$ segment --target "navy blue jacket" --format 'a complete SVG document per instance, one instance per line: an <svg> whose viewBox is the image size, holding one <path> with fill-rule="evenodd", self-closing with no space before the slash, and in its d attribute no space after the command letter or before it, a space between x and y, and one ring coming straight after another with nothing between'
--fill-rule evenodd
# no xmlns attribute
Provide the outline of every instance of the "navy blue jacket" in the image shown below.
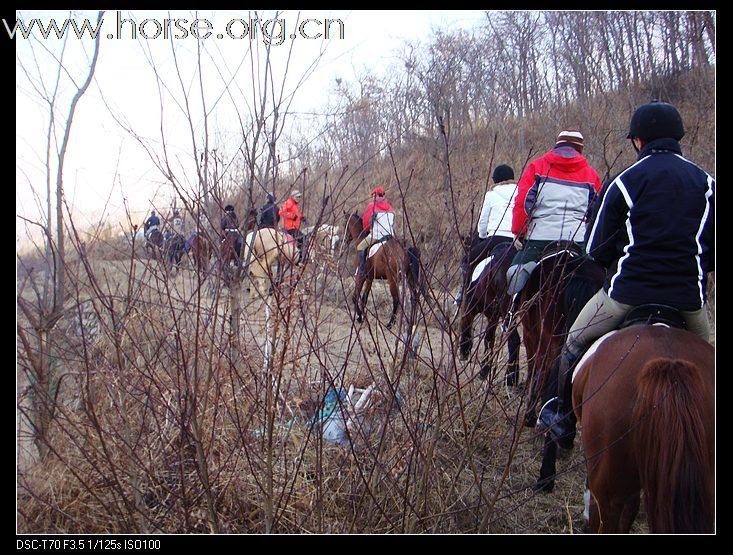
<svg viewBox="0 0 733 555"><path fill-rule="evenodd" d="M259 213L259 225L262 227L276 227L280 219L278 206L274 201L274 199L268 199L268 202L261 207Z"/></svg>
<svg viewBox="0 0 733 555"><path fill-rule="evenodd" d="M647 303L667 304L681 310L699 310L705 303L707 273L714 270L715 239L714 198L715 180L696 165L682 157L679 143L672 138L652 140L640 152L636 163L622 171L605 186L592 225L587 226L586 251L608 271L604 289L613 300L635 306Z"/></svg>
<svg viewBox="0 0 733 555"><path fill-rule="evenodd" d="M160 222L159 218L155 215L152 215L145 221L144 226L144 230L147 232L148 229L153 226L159 226Z"/></svg>

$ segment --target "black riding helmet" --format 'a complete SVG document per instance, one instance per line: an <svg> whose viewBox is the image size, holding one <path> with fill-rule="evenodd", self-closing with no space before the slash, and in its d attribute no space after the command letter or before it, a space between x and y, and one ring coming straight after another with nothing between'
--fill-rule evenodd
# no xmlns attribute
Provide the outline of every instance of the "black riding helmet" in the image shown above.
<svg viewBox="0 0 733 555"><path fill-rule="evenodd" d="M224 209L225 212L234 212L234 208L233 205L226 205Z"/></svg>
<svg viewBox="0 0 733 555"><path fill-rule="evenodd" d="M678 141L682 139L685 133L681 116L678 111L673 105L656 100L638 107L632 116L627 139L638 138L648 142L660 138L672 138Z"/></svg>

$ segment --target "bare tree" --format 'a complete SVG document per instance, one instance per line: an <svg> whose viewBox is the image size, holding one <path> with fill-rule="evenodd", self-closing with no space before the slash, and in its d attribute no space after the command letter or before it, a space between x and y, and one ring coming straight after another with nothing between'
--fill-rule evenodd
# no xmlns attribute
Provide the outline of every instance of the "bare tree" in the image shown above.
<svg viewBox="0 0 733 555"><path fill-rule="evenodd" d="M39 41L28 43L33 53L37 47L43 49L56 63L55 81L49 90L45 82L45 69L36 63L34 75L19 57L20 66L34 90L47 105L49 122L46 139L46 183L47 209L44 222L40 224L46 237L44 257L46 268L44 282L36 303L31 304L21 296L18 297L19 306L32 325L35 337L29 338L19 330L19 334L31 365L28 369L31 383L33 404L32 415L34 440L42 459L49 454L49 430L55 412L60 376L54 370L49 335L58 321L63 316L68 295L65 289L65 273L67 262L65 243L64 190L64 162L69 144L75 111L82 97L92 82L99 54L100 34L96 34L89 70L81 84L77 84L65 66L63 57L68 36L64 39L59 57ZM65 121L56 121L58 96L62 75L74 85L75 89ZM51 176L55 165L55 215L51 214ZM63 133L56 150L52 154L52 145L59 130ZM104 12L100 11L97 16L97 22L101 21ZM52 219L55 219L55 233L52 232Z"/></svg>

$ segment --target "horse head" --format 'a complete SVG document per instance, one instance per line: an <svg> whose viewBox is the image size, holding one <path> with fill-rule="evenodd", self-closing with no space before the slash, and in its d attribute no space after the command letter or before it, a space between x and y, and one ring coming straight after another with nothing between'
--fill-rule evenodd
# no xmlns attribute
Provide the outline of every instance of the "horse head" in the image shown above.
<svg viewBox="0 0 733 555"><path fill-rule="evenodd" d="M362 232L363 228L361 217L355 212L350 214L346 214L345 223L345 240L347 244L357 240Z"/></svg>

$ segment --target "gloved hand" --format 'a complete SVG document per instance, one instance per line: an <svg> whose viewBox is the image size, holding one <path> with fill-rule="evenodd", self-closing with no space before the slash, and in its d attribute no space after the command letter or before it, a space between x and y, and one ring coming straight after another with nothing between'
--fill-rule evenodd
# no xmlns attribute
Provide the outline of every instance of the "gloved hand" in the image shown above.
<svg viewBox="0 0 733 555"><path fill-rule="evenodd" d="M519 251L523 249L523 244L519 237L515 237L513 241L512 240L512 245L515 249Z"/></svg>

